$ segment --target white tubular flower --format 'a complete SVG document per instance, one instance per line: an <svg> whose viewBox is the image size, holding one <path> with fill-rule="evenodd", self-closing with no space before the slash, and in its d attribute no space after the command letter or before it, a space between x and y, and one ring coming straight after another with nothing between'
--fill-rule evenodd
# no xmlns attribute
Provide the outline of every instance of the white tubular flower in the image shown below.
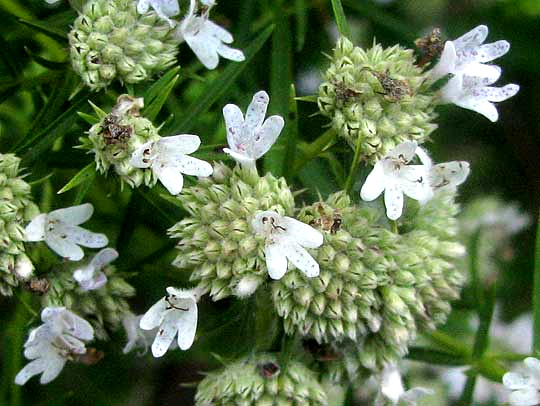
<svg viewBox="0 0 540 406"><path fill-rule="evenodd" d="M41 214L35 217L25 228L25 239L30 242L39 241L44 241L54 252L63 257L73 261L78 261L84 257L84 253L79 245L91 248L100 248L108 245L108 239L104 234L94 233L78 226L90 219L93 213L93 206L88 203L81 205L55 210L47 214Z"/></svg>
<svg viewBox="0 0 540 406"><path fill-rule="evenodd" d="M385 404L385 401L389 401L393 405L416 405L418 400L425 395L434 393L431 390L420 387L416 387L409 390L405 391L402 381L400 373L396 365L392 364L384 368L380 378L380 395L377 400L376 404L379 405Z"/></svg>
<svg viewBox="0 0 540 406"><path fill-rule="evenodd" d="M467 178L470 172L470 166L468 162L464 161L452 161L433 165L431 159L425 151L425 150L418 146L415 152L424 166L428 169L428 183L433 192L446 188L454 188L463 183Z"/></svg>
<svg viewBox="0 0 540 406"><path fill-rule="evenodd" d="M32 376L41 374L40 383L47 384L56 378L62 370L65 363L73 354L86 354L85 341L93 340L94 334L92 326L85 320L63 307L47 307L42 312L41 317L44 324L31 331L29 337L24 346L24 354L26 358L32 360L15 376L15 384L24 385Z"/></svg>
<svg viewBox="0 0 540 406"><path fill-rule="evenodd" d="M131 165L138 168L150 168L155 175L172 195L180 194L183 186L183 178L182 174L207 177L211 175L213 171L212 167L209 163L202 160L191 157L187 155L196 151L199 147L201 142L198 136L186 134L166 137L154 142L152 141L144 144L133 153L130 162Z"/></svg>
<svg viewBox="0 0 540 406"><path fill-rule="evenodd" d="M190 348L194 340L196 331L198 310L197 309L197 303L200 293L197 288L189 290L182 290L172 287L168 287L166 296L161 299L148 310L143 316L140 321L140 328L144 330L150 330L158 328L156 335L151 348L153 356L157 358L162 356L166 353L174 339L174 337L178 334L177 342L180 349L185 350Z"/></svg>
<svg viewBox="0 0 540 406"><path fill-rule="evenodd" d="M138 0L137 11L139 14L143 14L147 13L150 7L153 9L160 18L168 22L171 27L175 27L176 22L168 18L179 14L180 10L178 0Z"/></svg>
<svg viewBox="0 0 540 406"><path fill-rule="evenodd" d="M255 161L265 154L271 147L277 139L284 126L284 121L282 117L278 115L271 116L265 120L266 113L269 101L269 95L264 91L259 91L253 96L252 100L247 109L245 120L239 106L232 104L227 104L223 109L223 113L226 125L227 139L230 148L226 148L223 150L239 163L251 167L255 167Z"/></svg>
<svg viewBox="0 0 540 406"><path fill-rule="evenodd" d="M319 275L319 265L315 260L308 252L305 248L319 248L323 243L323 235L317 230L306 224L292 218L285 216L281 216L277 213L272 211L264 211L257 214L252 221L252 227L257 234L264 236L266 240L265 253L266 263L269 275L273 279L281 279L287 270L288 264L288 260L308 277L315 277Z"/></svg>
<svg viewBox="0 0 540 406"><path fill-rule="evenodd" d="M177 28L177 35L180 40L185 40L201 62L208 69L212 69L216 68L219 62L219 56L231 60L238 62L244 61L245 57L242 51L230 47L225 44L233 43L233 37L228 31L217 25L208 19L209 10L215 3L207 0L205 3L206 11L201 15L196 14L197 4L197 0L191 0L189 11Z"/></svg>
<svg viewBox="0 0 540 406"><path fill-rule="evenodd" d="M529 357L524 360L525 369L521 372L508 372L503 377L503 385L511 391L509 398L510 405L519 406L531 406L540 404L540 360L532 357Z"/></svg>
<svg viewBox="0 0 540 406"><path fill-rule="evenodd" d="M420 201L426 201L430 199L433 193L429 181L429 171L431 167L431 162L425 162L421 165L407 165L417 153L417 143L413 141L407 141L400 144L375 164L374 168L368 176L361 190L361 198L366 201L371 201L375 199L384 191L384 200L387 212L387 217L392 220L396 220L401 216L404 202L403 194ZM419 157L424 160L427 154L420 154Z"/></svg>
<svg viewBox="0 0 540 406"><path fill-rule="evenodd" d="M508 84L501 88L488 86L497 81L501 74L501 68L494 65L485 64L507 53L510 47L509 43L503 40L488 44L482 44L488 35L488 27L481 25L453 41L447 41L440 59L430 74L434 81L448 74L454 75L440 91L441 99L444 103L453 103L463 108L473 110L483 115L493 122L498 120L498 111L492 103L503 101L515 95L519 90L519 86L515 84Z"/></svg>
<svg viewBox="0 0 540 406"><path fill-rule="evenodd" d="M100 270L118 258L118 252L111 248L105 248L97 253L90 262L90 263L83 267L74 271L73 277L78 283L80 287L83 291L95 290L100 288L105 285L107 281L107 276Z"/></svg>

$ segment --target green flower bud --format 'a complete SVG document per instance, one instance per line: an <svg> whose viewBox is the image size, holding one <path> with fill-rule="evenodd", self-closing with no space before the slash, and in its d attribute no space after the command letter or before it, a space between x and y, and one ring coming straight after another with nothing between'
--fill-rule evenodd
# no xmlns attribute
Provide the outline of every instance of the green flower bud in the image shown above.
<svg viewBox="0 0 540 406"><path fill-rule="evenodd" d="M245 297L254 292L261 283L268 279L264 251L265 242L263 238L256 236L252 229L251 220L258 211L271 210L292 216L294 208L294 200L291 192L284 179L276 179L270 173L260 178L254 170L237 166L232 170L221 163L214 163L214 173L211 177L202 179L194 186L186 186L178 197L182 204L191 216L180 221L169 230L169 235L180 240L177 246L178 254L173 264L177 267L192 271L190 280L208 288L214 301L231 295Z"/></svg>
<svg viewBox="0 0 540 406"><path fill-rule="evenodd" d="M18 285L20 281L28 281L33 274L34 267L25 253L24 240L24 228L27 222L40 212L32 200L30 184L29 186L19 174L20 159L12 154L0 154L0 294L7 296L12 295L12 289Z"/></svg>
<svg viewBox="0 0 540 406"><path fill-rule="evenodd" d="M413 51L396 46L384 49L378 44L367 50L356 47L348 40L342 37L337 43L331 64L325 74L325 82L320 85L318 102L321 113L330 118L334 127L353 149L360 143L360 155L363 160L373 163L403 141L412 140L422 143L436 127L433 98L424 88L426 76L415 64Z"/></svg>
<svg viewBox="0 0 540 406"><path fill-rule="evenodd" d="M281 367L278 356L271 354L259 354L235 362L220 371L208 374L206 378L199 383L195 398L196 406L235 406L239 405L254 406L268 405L273 406L281 405L286 406L320 406L328 404L327 394L317 380L315 374L300 363L294 360L288 360L287 365Z"/></svg>
<svg viewBox="0 0 540 406"><path fill-rule="evenodd" d="M73 28L69 35L72 65L75 71L80 74L84 82L93 90L98 90L107 86L116 78L125 83L138 83L175 64L179 40L175 38L173 29L153 11L142 15L138 14L136 2L131 0L88 0L85 5L82 12L73 24Z"/></svg>

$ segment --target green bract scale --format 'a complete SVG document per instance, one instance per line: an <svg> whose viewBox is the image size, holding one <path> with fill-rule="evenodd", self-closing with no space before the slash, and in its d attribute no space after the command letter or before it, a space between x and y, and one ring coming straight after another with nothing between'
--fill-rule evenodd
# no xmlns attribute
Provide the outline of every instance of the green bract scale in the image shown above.
<svg viewBox="0 0 540 406"><path fill-rule="evenodd" d="M267 279L267 272L264 251L265 242L263 237L255 235L250 224L253 217L258 211L271 210L283 215L291 216L294 209L294 200L291 191L283 178L277 179L269 173L260 178L254 170L237 166L232 170L222 163L214 163L214 174L208 178L201 178L195 186L185 187L179 199L190 215L173 226L169 231L171 237L180 239L177 246L178 254L173 264L179 268L193 271L190 280L198 283L201 288L209 291L214 301L232 295L243 297L251 295L261 283Z"/></svg>
<svg viewBox="0 0 540 406"><path fill-rule="evenodd" d="M63 306L71 310L91 323L95 331L96 339L108 340L108 331L113 331L122 326L122 319L131 311L126 299L135 295L135 290L122 276L117 273L114 265L108 265L100 270L108 277L105 285L98 289L86 291L81 289L73 277L73 267L56 269L46 276L50 284L49 290L43 297L43 306Z"/></svg>
<svg viewBox="0 0 540 406"><path fill-rule="evenodd" d="M69 37L72 67L92 90L98 90L107 86L116 78L125 83L137 83L150 78L153 75L168 68L176 62L177 49L179 43L173 36L174 30L153 11L141 15L137 11L137 2L133 0L89 0L85 5L82 12L75 21Z"/></svg>
<svg viewBox="0 0 540 406"><path fill-rule="evenodd" d="M130 162L132 153L145 143L160 140L158 130L151 121L139 115L139 110L143 105L142 99L132 98L123 94L118 100L117 104L109 115L95 107L94 108L99 117L100 121L92 126L88 132L88 137L81 138L81 148L87 149L95 153L96 169L104 175L112 167L122 182L127 184L131 187L137 187L142 184L153 186L157 180L150 169L143 169L132 166Z"/></svg>
<svg viewBox="0 0 540 406"><path fill-rule="evenodd" d="M24 228L27 222L40 213L37 207L32 201L30 184L25 182L19 174L20 159L12 154L0 154L0 294L8 296L12 294L12 288L18 286L19 281L27 281L31 276L35 267L25 253L24 240Z"/></svg>
<svg viewBox="0 0 540 406"><path fill-rule="evenodd" d="M298 362L289 359L282 368L277 356L270 354L261 354L232 363L221 371L209 374L206 378L199 383L195 399L197 406L319 406L328 405L327 395L317 380L314 373Z"/></svg>
<svg viewBox="0 0 540 406"><path fill-rule="evenodd" d="M367 50L355 46L343 36L337 43L331 64L325 74L325 81L320 85L318 103L321 113L332 119L332 126L349 144L354 150L359 142L361 159L373 163L402 142L407 141L416 141L421 145L437 126L433 121L435 117L433 96L423 89L427 76L416 66L413 51L396 46L384 49L378 44Z"/></svg>
<svg viewBox="0 0 540 406"><path fill-rule="evenodd" d="M408 233L396 234L380 225L377 210L353 205L343 191L330 196L326 202L318 202L301 210L298 219L320 229L324 235L324 244L313 254L320 266L320 277L307 278L301 273L288 273L280 280L273 283L273 301L278 314L284 318L284 327L288 334L298 333L323 345L332 344L344 359L353 359L357 372L360 367L375 370L402 357L419 329L433 328L445 319L450 310L450 300L457 298L463 278L451 260L464 253L463 247L456 242L456 207L453 202L453 195L441 193L422 207L407 209L413 213L401 226Z"/></svg>

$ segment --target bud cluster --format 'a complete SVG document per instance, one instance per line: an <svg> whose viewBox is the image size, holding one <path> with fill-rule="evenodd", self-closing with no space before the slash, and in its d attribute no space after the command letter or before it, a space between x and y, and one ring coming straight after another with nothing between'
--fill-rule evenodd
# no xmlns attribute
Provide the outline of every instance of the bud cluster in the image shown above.
<svg viewBox="0 0 540 406"><path fill-rule="evenodd" d="M31 276L35 267L25 253L24 240L24 224L39 213L37 206L33 203L29 184L25 182L19 172L20 159L12 154L0 154L0 294L7 296L12 295L12 289L18 285L19 281L27 281Z"/></svg>
<svg viewBox="0 0 540 406"><path fill-rule="evenodd" d="M177 245L178 254L173 264L181 269L192 270L191 280L202 288L209 291L214 301L232 295L243 297L251 295L263 281L267 280L267 271L264 253L265 242L263 237L255 235L251 227L251 220L258 211L271 210L283 215L293 215L294 201L291 191L283 178L277 179L270 174L260 178L253 169L237 166L232 170L222 163L214 163L214 172L211 177L199 179L196 185L185 188L179 198L182 204L190 214L168 230L171 237L180 239Z"/></svg>
<svg viewBox="0 0 540 406"><path fill-rule="evenodd" d="M379 43L366 50L355 46L343 36L337 43L331 64L325 74L325 81L320 85L318 102L321 113L332 120L332 126L349 144L354 150L359 142L361 159L372 163L386 154L403 141L416 141L421 145L438 125L433 122L436 116L433 110L435 105L433 95L429 94L425 85L427 77L415 63L414 51L397 46L384 49Z"/></svg>

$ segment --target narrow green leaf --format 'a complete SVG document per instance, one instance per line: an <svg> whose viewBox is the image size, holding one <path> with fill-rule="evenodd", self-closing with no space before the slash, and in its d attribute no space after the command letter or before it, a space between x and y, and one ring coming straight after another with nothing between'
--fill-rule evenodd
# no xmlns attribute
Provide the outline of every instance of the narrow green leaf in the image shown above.
<svg viewBox="0 0 540 406"><path fill-rule="evenodd" d="M460 355L444 351L429 348L421 347L411 347L407 356L407 358L417 361L421 361L430 364L445 365L452 366L467 365L467 359Z"/></svg>
<svg viewBox="0 0 540 406"><path fill-rule="evenodd" d="M296 100L296 93L294 84L290 84L289 108L288 121L288 129L286 143L285 158L283 162L283 168L282 173L285 174L286 178L289 182L292 180L292 172L288 169L294 167L296 152L298 133L298 112Z"/></svg>
<svg viewBox="0 0 540 406"><path fill-rule="evenodd" d="M90 189L96 177L97 173L95 170L94 173L81 183L77 192L73 203L74 205L78 205L82 203L84 199L84 198Z"/></svg>
<svg viewBox="0 0 540 406"><path fill-rule="evenodd" d="M81 170L63 187L56 194L61 194L66 192L86 181L90 178L94 177L96 173L95 163L92 162L86 166Z"/></svg>
<svg viewBox="0 0 540 406"><path fill-rule="evenodd" d="M78 115L89 124L92 125L97 124L100 120L94 116L83 112L77 112Z"/></svg>
<svg viewBox="0 0 540 406"><path fill-rule="evenodd" d="M308 102L317 103L318 97L318 95L310 95L306 96L296 97L296 100L299 101Z"/></svg>
<svg viewBox="0 0 540 406"><path fill-rule="evenodd" d="M67 61L63 62L51 61L40 56L32 52L28 47L24 47L25 52L38 64L48 69L55 70L64 70L68 67L68 63Z"/></svg>
<svg viewBox="0 0 540 406"><path fill-rule="evenodd" d="M66 33L62 30L57 28L53 25L51 25L44 21L28 20L29 19L20 18L18 21L19 23L28 27L35 31L42 33L66 45L68 44L68 39Z"/></svg>
<svg viewBox="0 0 540 406"><path fill-rule="evenodd" d="M5 41L4 37L0 35L0 58L8 68L13 78L19 78L22 72L16 59L14 59L11 53L11 44Z"/></svg>
<svg viewBox="0 0 540 406"><path fill-rule="evenodd" d="M298 52L302 50L304 46L307 30L307 9L305 0L295 0L296 29L296 51Z"/></svg>
<svg viewBox="0 0 540 406"><path fill-rule="evenodd" d="M180 72L180 67L176 66L178 67L174 67L165 73L160 79L155 82L145 91L143 95L146 106L147 105L151 104L154 100L159 97L161 93L168 85Z"/></svg>
<svg viewBox="0 0 540 406"><path fill-rule="evenodd" d="M533 344L532 353L536 356L540 356L540 216L538 222L535 247L534 274L532 299L533 301Z"/></svg>
<svg viewBox="0 0 540 406"><path fill-rule="evenodd" d="M179 75L177 74L169 80L160 84L158 95L152 99L148 105L147 103L141 113L145 117L151 121L155 120L159 112L165 103L171 92L174 88L179 77Z"/></svg>
<svg viewBox="0 0 540 406"><path fill-rule="evenodd" d="M94 111L98 117L99 120L101 120L107 116L108 114L103 110L92 102L93 101L88 100L88 102L91 106Z"/></svg>
<svg viewBox="0 0 540 406"><path fill-rule="evenodd" d="M337 26L339 31L341 35L351 40L351 34L349 26L346 18L341 0L331 0L333 10Z"/></svg>
<svg viewBox="0 0 540 406"><path fill-rule="evenodd" d="M182 116L179 121L175 122L171 125L170 132L175 133L184 133L189 132L197 121L198 117L209 109L218 99L224 95L229 87L233 84L235 80L247 66L255 55L263 46L273 31L274 26L269 26L260 33L244 51L246 59L243 63L232 62L224 69L223 73L218 76L209 86L203 97L192 104Z"/></svg>

